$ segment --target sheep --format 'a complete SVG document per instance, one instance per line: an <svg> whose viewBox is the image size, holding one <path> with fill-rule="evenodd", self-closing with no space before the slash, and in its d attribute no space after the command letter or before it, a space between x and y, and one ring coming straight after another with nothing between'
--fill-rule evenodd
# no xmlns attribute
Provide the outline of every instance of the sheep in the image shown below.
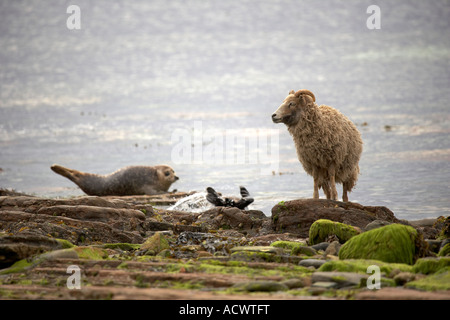
<svg viewBox="0 0 450 320"><path fill-rule="evenodd" d="M360 132L350 120L336 109L325 105L318 106L315 102L315 95L309 90L300 90L296 92L292 90L272 116L272 122L277 123L284 123L293 138L298 158L307 174L311 175L314 180L314 186L313 199L319 199L319 188L323 189L327 199L337 200L338 196L335 183L341 183L343 187L343 201L348 202L347 192L351 192L357 181L359 172L359 162L363 147L363 143Z"/></svg>

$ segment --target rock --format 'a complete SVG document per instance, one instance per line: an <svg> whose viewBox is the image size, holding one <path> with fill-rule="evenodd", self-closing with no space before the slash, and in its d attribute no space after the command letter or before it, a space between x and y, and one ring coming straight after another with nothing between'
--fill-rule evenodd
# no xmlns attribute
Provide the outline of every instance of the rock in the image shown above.
<svg viewBox="0 0 450 320"><path fill-rule="evenodd" d="M303 255L312 256L318 253L311 247L307 247L305 242L289 241L276 241L271 244L271 246L285 249L286 251L290 251L290 255Z"/></svg>
<svg viewBox="0 0 450 320"><path fill-rule="evenodd" d="M307 267L313 267L317 269L321 267L326 261L325 260L315 259L303 259L305 260L301 260L298 265L300 266Z"/></svg>
<svg viewBox="0 0 450 320"><path fill-rule="evenodd" d="M313 249L313 248L305 246L300 246L295 248L294 248L291 253L293 255L300 255L313 256L317 254L316 250Z"/></svg>
<svg viewBox="0 0 450 320"><path fill-rule="evenodd" d="M340 248L339 255L339 259L373 259L388 262L393 262L409 264L413 264L420 256L424 254L424 248L426 244L415 229L409 226L397 224L392 224L365 232L350 239Z"/></svg>
<svg viewBox="0 0 450 320"><path fill-rule="evenodd" d="M326 289L334 289L338 287L338 284L336 282L328 281L318 281L314 283L313 282L312 287L316 287Z"/></svg>
<svg viewBox="0 0 450 320"><path fill-rule="evenodd" d="M169 244L166 238L159 232L157 232L143 243L139 251L145 253L143 254L155 255L164 250L170 248Z"/></svg>
<svg viewBox="0 0 450 320"><path fill-rule="evenodd" d="M391 224L392 223L384 220L377 220L379 219L375 220L366 225L364 229L367 231L381 227Z"/></svg>
<svg viewBox="0 0 450 320"><path fill-rule="evenodd" d="M248 282L235 284L232 288L238 291L257 292L268 292L285 291L289 289L285 284L279 282L273 281L250 281Z"/></svg>
<svg viewBox="0 0 450 320"><path fill-rule="evenodd" d="M413 273L409 272L401 272L396 275L393 278L396 284L396 285L401 286L405 285L407 283L416 279L417 277L417 275Z"/></svg>
<svg viewBox="0 0 450 320"><path fill-rule="evenodd" d="M448 243L441 247L441 248L438 254L438 256L450 256L450 243Z"/></svg>
<svg viewBox="0 0 450 320"><path fill-rule="evenodd" d="M358 229L352 226L337 222L325 219L319 219L312 224L309 231L309 243L312 245L320 243L327 240L328 237L335 235L339 240L339 242L344 243L352 237L360 233Z"/></svg>
<svg viewBox="0 0 450 320"><path fill-rule="evenodd" d="M231 249L231 253L230 260L235 261L258 262L284 262L286 259L283 258L283 249L275 247L267 246L245 246L243 247L235 247Z"/></svg>
<svg viewBox="0 0 450 320"><path fill-rule="evenodd" d="M310 278L294 278L286 280L280 283L288 287L288 289L302 288L311 284L308 282L310 281L306 280Z"/></svg>
<svg viewBox="0 0 450 320"><path fill-rule="evenodd" d="M315 249L317 251L321 250L324 251L326 250L330 243L328 242L322 242L311 246L311 248Z"/></svg>
<svg viewBox="0 0 450 320"><path fill-rule="evenodd" d="M232 207L216 207L199 214L196 222L205 226L209 229L233 229L243 233L249 236L253 236L270 233L271 229L270 220L262 211L256 210L243 210Z"/></svg>
<svg viewBox="0 0 450 320"><path fill-rule="evenodd" d="M430 291L438 291L436 290L445 291L448 293L448 299L450 299L450 268L448 267L440 270L432 274L425 277L420 278L407 283L405 286L408 288L413 288L421 290Z"/></svg>
<svg viewBox="0 0 450 320"><path fill-rule="evenodd" d="M377 219L395 223L400 222L389 209L385 207L381 207L363 206L357 203L320 199L300 199L296 200L281 202L272 208L272 218L274 230L293 233L305 238L309 236L309 229L314 222L319 219L326 219L354 226L362 229L371 222Z"/></svg>
<svg viewBox="0 0 450 320"><path fill-rule="evenodd" d="M332 271L351 272L368 273L369 267L375 265L379 267L381 273L384 273L389 276L392 274L397 274L400 272L412 272L413 266L401 263L388 263L377 260L353 259L347 260L328 260L320 267L318 271Z"/></svg>
<svg viewBox="0 0 450 320"><path fill-rule="evenodd" d="M360 287L363 279L366 280L369 275L365 274L349 272L335 272L337 271L329 272L322 272L318 271L313 273L312 280L313 284L319 282L332 282L336 283L336 288L351 287Z"/></svg>
<svg viewBox="0 0 450 320"><path fill-rule="evenodd" d="M413 272L417 273L426 274L430 274L435 273L442 269L449 267L450 267L450 257L425 257L427 258L422 258L417 260L413 267Z"/></svg>
<svg viewBox="0 0 450 320"><path fill-rule="evenodd" d="M358 300L450 300L450 292L425 292L416 290L401 288L392 288L388 287L386 288L382 287L381 289L377 290L367 290L359 293L354 297Z"/></svg>
<svg viewBox="0 0 450 320"><path fill-rule="evenodd" d="M17 235L0 236L0 268L4 268L10 266L15 262L29 257L43 253L43 252L63 248L63 244L55 239L25 232L23 234Z"/></svg>
<svg viewBox="0 0 450 320"><path fill-rule="evenodd" d="M268 253L273 254L283 254L283 250L281 248L270 246L239 246L231 249L231 253L238 252L243 252L241 251L250 252Z"/></svg>
<svg viewBox="0 0 450 320"><path fill-rule="evenodd" d="M327 248L325 251L325 255L329 255L338 256L338 255L341 245L338 241L333 241Z"/></svg>

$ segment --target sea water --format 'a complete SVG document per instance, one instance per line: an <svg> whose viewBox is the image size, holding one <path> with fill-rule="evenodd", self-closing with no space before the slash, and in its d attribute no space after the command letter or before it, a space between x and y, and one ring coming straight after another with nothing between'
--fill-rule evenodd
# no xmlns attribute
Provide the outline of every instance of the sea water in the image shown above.
<svg viewBox="0 0 450 320"><path fill-rule="evenodd" d="M165 164L173 166L180 180L171 186L181 191L204 191L209 186L226 195L239 196L239 185L245 186L256 201L250 207L271 214L270 210L278 201L312 197L314 180L304 172L297 158L293 142L284 125L272 123L271 116L291 89L309 89L315 94L317 103L335 107L356 123L364 141L360 178L349 198L362 204L388 206L398 218L415 219L448 215L450 210L450 7L448 1L395 0L378 1L380 29L368 29L367 22L371 15L367 10L373 1L202 1L198 0L178 1L29 1L1 1L0 10L0 187L47 197L83 195L76 185L51 171L50 166L55 163L85 172L107 174L125 166ZM70 27L73 11L67 10L71 4L79 8L79 29ZM225 153L221 158L209 148L223 139Z"/></svg>

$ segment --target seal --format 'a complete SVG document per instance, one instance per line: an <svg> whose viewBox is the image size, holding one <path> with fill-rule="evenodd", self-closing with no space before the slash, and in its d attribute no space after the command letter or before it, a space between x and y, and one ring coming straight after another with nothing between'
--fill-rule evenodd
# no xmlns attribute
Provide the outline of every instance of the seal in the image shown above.
<svg viewBox="0 0 450 320"><path fill-rule="evenodd" d="M102 175L87 173L63 167L55 164L51 166L51 170L67 178L73 182L88 195L95 196L117 196L140 195L152 195L166 193L171 185L173 183L179 179L175 174L174 170L169 166L165 165L149 166L131 166L120 169L108 175Z"/></svg>
<svg viewBox="0 0 450 320"><path fill-rule="evenodd" d="M240 188L241 199L231 197L227 197L223 198L211 187L206 188L207 194L206 198L208 201L216 206L233 207L243 210L249 205L254 202L254 199L248 196L250 195L246 188L240 185Z"/></svg>

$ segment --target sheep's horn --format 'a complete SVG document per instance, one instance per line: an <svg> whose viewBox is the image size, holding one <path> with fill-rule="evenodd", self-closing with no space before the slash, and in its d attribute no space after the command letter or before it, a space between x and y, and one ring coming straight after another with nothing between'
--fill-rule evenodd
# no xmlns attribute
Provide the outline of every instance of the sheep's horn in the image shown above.
<svg viewBox="0 0 450 320"><path fill-rule="evenodd" d="M314 94L310 91L305 89L303 89L298 91L295 93L295 97L296 95L297 97L301 95L301 94L305 94L311 96L313 100L313 102L315 102L315 98Z"/></svg>

